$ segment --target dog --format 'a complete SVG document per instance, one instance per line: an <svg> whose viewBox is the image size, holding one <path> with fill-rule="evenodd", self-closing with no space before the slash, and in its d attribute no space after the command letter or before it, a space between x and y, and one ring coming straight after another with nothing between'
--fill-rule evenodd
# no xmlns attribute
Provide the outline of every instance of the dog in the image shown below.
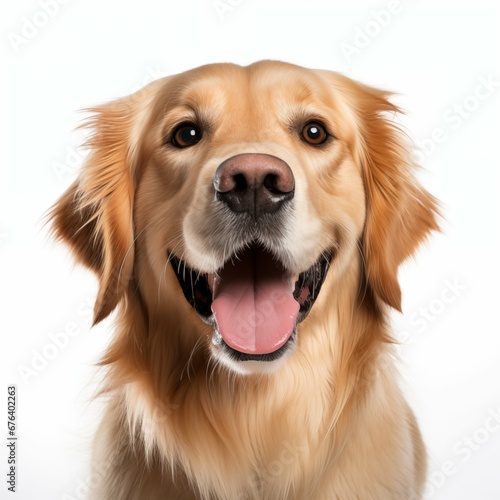
<svg viewBox="0 0 500 500"><path fill-rule="evenodd" d="M438 226L439 203L416 182L414 157L394 117L400 112L388 92L366 86L334 72L308 69L278 61L261 61L245 67L227 63L207 65L155 81L134 94L89 110L88 156L79 176L49 211L54 237L68 244L77 260L96 273L99 285L94 314L94 324L116 311L116 335L104 357L107 406L95 439L92 462L100 471L91 499L258 500L415 500L421 498L426 472L426 452L416 420L399 388L388 321L389 310L402 308L397 269Z"/></svg>

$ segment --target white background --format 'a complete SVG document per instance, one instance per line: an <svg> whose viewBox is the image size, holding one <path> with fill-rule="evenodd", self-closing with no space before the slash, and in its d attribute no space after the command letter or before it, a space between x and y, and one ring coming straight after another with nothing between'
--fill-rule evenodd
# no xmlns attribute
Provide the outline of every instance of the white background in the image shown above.
<svg viewBox="0 0 500 500"><path fill-rule="evenodd" d="M404 296L404 316L394 313L395 334L401 341L401 366L405 390L420 422L430 456L430 477L426 497L440 500L500 499L500 379L499 208L500 8L491 1L303 1L221 0L228 10L218 12L212 0L130 1L65 0L64 5L46 0L51 15L44 14L43 0L25 0L4 4L1 25L2 101L0 223L2 382L0 423L6 416L7 384L18 384L18 494L8 494L5 479L0 486L0 498L55 499L81 498L90 475L88 451L99 408L89 403L95 386L95 364L110 339L111 319L90 330L90 312L97 283L87 271L74 267L66 249L49 241L41 216L72 181L85 153L77 148L82 136L74 130L82 117L76 111L129 93L155 78L206 63L224 61L247 64L259 59L280 59L306 66L335 70L366 83L396 91L396 101L408 111L401 121L424 150L422 180L444 206L443 235L436 235L400 273ZM6 441L0 446L1 477L6 478ZM488 91L480 79L492 81ZM349 56L347 43L355 48Z"/></svg>

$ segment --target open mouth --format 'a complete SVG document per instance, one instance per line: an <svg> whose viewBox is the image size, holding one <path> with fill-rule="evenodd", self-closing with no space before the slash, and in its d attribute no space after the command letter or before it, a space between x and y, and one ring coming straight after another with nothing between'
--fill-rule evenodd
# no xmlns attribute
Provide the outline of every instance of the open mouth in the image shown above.
<svg viewBox="0 0 500 500"><path fill-rule="evenodd" d="M230 258L215 274L203 274L189 267L185 262L170 254L169 258L185 297L204 322L214 327L212 343L222 348L236 361L274 361L287 351L290 344L295 339L297 325L306 318L319 294L333 256L333 251L324 252L313 266L298 275L293 275L262 246L254 244Z"/></svg>

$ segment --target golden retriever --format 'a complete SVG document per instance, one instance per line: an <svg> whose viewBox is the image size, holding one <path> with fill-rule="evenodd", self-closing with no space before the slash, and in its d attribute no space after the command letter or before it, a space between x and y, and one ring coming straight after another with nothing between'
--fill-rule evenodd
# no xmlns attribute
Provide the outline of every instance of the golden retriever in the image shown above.
<svg viewBox="0 0 500 500"><path fill-rule="evenodd" d="M389 308L400 309L401 293L397 278L398 266L437 228L438 203L416 182L412 157L394 117L399 112L387 92L366 86L333 72L307 69L282 62L262 61L245 67L215 63L155 81L137 93L91 110L88 158L77 179L49 213L56 237L69 244L77 259L98 274L99 290L95 306L96 324L118 307L116 335L102 362L107 368L107 408L95 440L93 465L99 472L91 499L315 500L411 500L421 498L427 459L416 421L401 392L392 359L388 317Z"/></svg>

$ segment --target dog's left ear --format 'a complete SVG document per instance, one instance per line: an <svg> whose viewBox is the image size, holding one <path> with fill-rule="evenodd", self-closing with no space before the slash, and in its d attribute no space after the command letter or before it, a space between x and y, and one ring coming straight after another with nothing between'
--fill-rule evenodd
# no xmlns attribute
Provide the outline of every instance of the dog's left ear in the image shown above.
<svg viewBox="0 0 500 500"><path fill-rule="evenodd" d="M367 213L362 243L366 267L365 271L368 284L379 298L397 310L401 310L401 293L397 274L399 265L412 254L433 230L439 230L437 219L439 214L437 200L420 186L414 174L416 166L403 134L392 120L400 112L399 108L389 101L389 93L355 83L351 88L355 101L354 109L358 116L356 120L359 126L358 139L354 147L356 159L362 169L367 203Z"/></svg>

